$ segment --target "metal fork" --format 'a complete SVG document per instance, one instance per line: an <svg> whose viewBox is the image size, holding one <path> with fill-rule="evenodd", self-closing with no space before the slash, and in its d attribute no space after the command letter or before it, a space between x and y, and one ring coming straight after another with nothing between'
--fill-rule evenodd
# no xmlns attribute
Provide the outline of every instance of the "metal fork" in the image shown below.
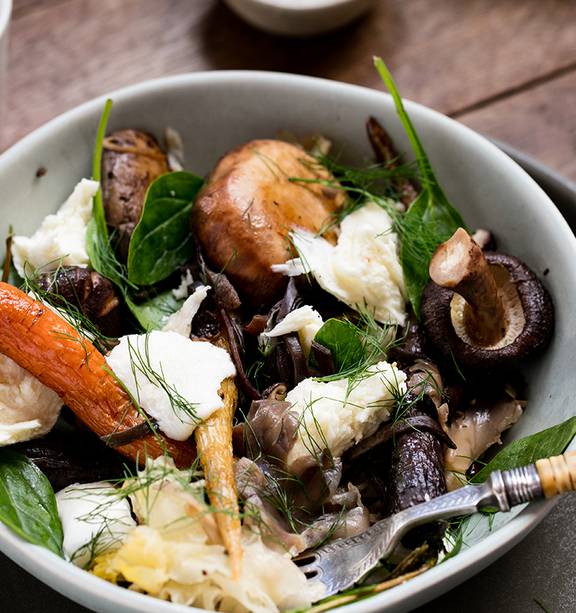
<svg viewBox="0 0 576 613"><path fill-rule="evenodd" d="M540 460L533 464L509 470L492 472L486 482L481 485L469 485L402 511L376 523L360 535L333 541L312 552L303 554L294 560L310 581L320 581L325 588L324 597L332 595L353 585L382 559L388 557L406 533L417 526L437 520L472 514L482 509L495 508L505 512L520 504L554 496L569 491L576 491L576 450L560 456Z"/></svg>

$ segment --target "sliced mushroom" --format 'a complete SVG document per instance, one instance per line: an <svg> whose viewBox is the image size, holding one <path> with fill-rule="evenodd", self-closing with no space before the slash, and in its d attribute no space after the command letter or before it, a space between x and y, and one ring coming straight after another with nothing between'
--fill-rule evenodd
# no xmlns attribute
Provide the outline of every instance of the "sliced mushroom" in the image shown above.
<svg viewBox="0 0 576 613"><path fill-rule="evenodd" d="M516 399L516 393L510 388L496 398L486 398L473 400L465 411L458 413L449 427L448 432L456 447L446 449L445 462L447 484L449 491L465 485L467 472L470 467L487 449L496 444L501 444L501 434L517 422L523 412L523 402Z"/></svg>
<svg viewBox="0 0 576 613"><path fill-rule="evenodd" d="M107 222L117 233L119 258L126 261L130 237L141 216L146 192L151 182L161 175L169 171L167 157L154 137L147 133L130 129L115 132L104 139L102 165L102 192Z"/></svg>
<svg viewBox="0 0 576 613"><path fill-rule="evenodd" d="M271 265L286 262L293 254L288 236L291 229L298 227L314 232L320 231L331 216L344 202L344 193L321 183L334 180L331 174L320 166L315 159L296 146L276 140L255 140L235 149L222 158L210 176L195 204L192 214L192 225L212 268L224 271L247 302L255 306L269 305L281 295L286 283L286 278L271 271ZM319 182L292 182L291 177ZM329 231L325 236L330 240L336 237Z"/></svg>
<svg viewBox="0 0 576 613"><path fill-rule="evenodd" d="M553 304L548 293L531 270L515 257L500 253L484 253L464 229L459 228L449 240L439 246L430 263L431 282L424 291L422 305L422 321L428 340L436 351L448 361L464 368L475 369L509 368L541 351L551 339L554 322Z"/></svg>

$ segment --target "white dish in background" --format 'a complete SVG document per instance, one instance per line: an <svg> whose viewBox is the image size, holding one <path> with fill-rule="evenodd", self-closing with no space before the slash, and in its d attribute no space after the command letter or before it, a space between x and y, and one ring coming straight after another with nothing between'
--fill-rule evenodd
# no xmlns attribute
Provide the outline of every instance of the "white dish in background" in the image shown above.
<svg viewBox="0 0 576 613"><path fill-rule="evenodd" d="M8 38L10 17L12 10L12 0L0 0L0 148L2 143L2 127L4 123L4 114L6 101L7 79Z"/></svg>
<svg viewBox="0 0 576 613"><path fill-rule="evenodd" d="M576 344L576 316L572 308L576 301L576 238L548 197L521 168L489 141L454 121L418 104L406 104L444 189L470 226L494 229L502 250L520 257L539 275L550 269L544 280L556 304L556 335L545 356L526 371L530 408L510 433L516 439L563 421L572 415L576 384L572 371L573 349ZM177 128L183 137L186 154L186 167L200 174L208 172L220 156L233 147L254 138L273 137L283 128L297 134L323 133L335 142L335 152L342 152L344 160L360 162L372 157L363 126L368 115L376 115L386 126L401 152L410 151L389 95L355 86L299 76L252 72L191 73L144 83L111 94L114 103L109 130L130 127L145 129L161 136L166 126ZM47 214L54 211L79 179L90 174L92 145L105 98L99 98L67 113L40 128L0 156L1 216L4 234L11 223L17 233L31 233ZM537 503L520 512L497 515L492 529L483 517L466 539L467 546L459 555L396 588L338 610L344 613L407 611L443 593L488 565L520 540L545 516L554 503ZM95 611L115 613L190 613L198 610L164 602L109 584L22 540L0 525L0 550L46 584ZM42 165L48 173L37 179L36 170Z"/></svg>
<svg viewBox="0 0 576 613"><path fill-rule="evenodd" d="M226 4L241 17L253 26L273 34L302 37L316 35L340 28L360 16L374 6L376 0L225 0Z"/></svg>

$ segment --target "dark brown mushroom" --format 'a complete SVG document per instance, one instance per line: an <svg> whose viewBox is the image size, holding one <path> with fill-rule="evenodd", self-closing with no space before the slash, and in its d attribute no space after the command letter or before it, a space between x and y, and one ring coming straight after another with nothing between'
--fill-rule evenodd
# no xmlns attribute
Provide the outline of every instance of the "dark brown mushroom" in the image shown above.
<svg viewBox="0 0 576 613"><path fill-rule="evenodd" d="M118 254L122 261L126 261L130 237L141 216L146 192L151 182L161 175L169 171L167 157L154 137L147 133L130 129L115 132L104 139L102 165L102 192L107 222L117 233L117 246Z"/></svg>
<svg viewBox="0 0 576 613"><path fill-rule="evenodd" d="M54 306L60 306L58 298L62 299L62 308L72 304L106 336L115 338L121 336L122 330L121 303L117 291L112 283L97 272L79 267L62 267L54 272L46 273L39 276L38 283L42 289L54 296Z"/></svg>
<svg viewBox="0 0 576 613"><path fill-rule="evenodd" d="M422 321L428 341L436 351L449 362L468 369L503 369L511 367L543 350L551 339L554 322L553 304L548 293L531 270L515 257L500 253L484 253L464 229L459 228L449 240L439 246L430 263L431 281L423 292Z"/></svg>
<svg viewBox="0 0 576 613"><path fill-rule="evenodd" d="M91 432L75 429L54 429L44 437L14 445L11 449L25 455L38 466L48 478L55 491L59 490L73 483L84 483L105 480L119 479L123 476L126 467L125 460L116 452L108 448Z"/></svg>
<svg viewBox="0 0 576 613"><path fill-rule="evenodd" d="M390 136L381 124L374 117L370 117L367 122L366 127L369 140L374 152L376 160L379 164L384 164L391 169L395 169L401 164L401 160ZM398 193L400 201L408 208L417 197L419 192L418 187L409 179L403 177L399 177L394 181L394 185Z"/></svg>

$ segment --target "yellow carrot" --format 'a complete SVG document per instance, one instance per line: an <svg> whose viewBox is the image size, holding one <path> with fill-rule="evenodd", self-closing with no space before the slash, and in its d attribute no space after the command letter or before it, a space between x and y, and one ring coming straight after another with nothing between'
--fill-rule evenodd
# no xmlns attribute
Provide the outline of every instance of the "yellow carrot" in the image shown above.
<svg viewBox="0 0 576 613"><path fill-rule="evenodd" d="M214 413L196 428L195 437L198 455L204 470L207 491L210 502L216 513L216 520L222 540L230 558L233 578L237 579L241 571L242 552L241 537L241 524L239 515L238 498L234 472L232 442L232 425L237 403L237 390L233 379L226 379L222 384L220 390L225 405Z"/></svg>

